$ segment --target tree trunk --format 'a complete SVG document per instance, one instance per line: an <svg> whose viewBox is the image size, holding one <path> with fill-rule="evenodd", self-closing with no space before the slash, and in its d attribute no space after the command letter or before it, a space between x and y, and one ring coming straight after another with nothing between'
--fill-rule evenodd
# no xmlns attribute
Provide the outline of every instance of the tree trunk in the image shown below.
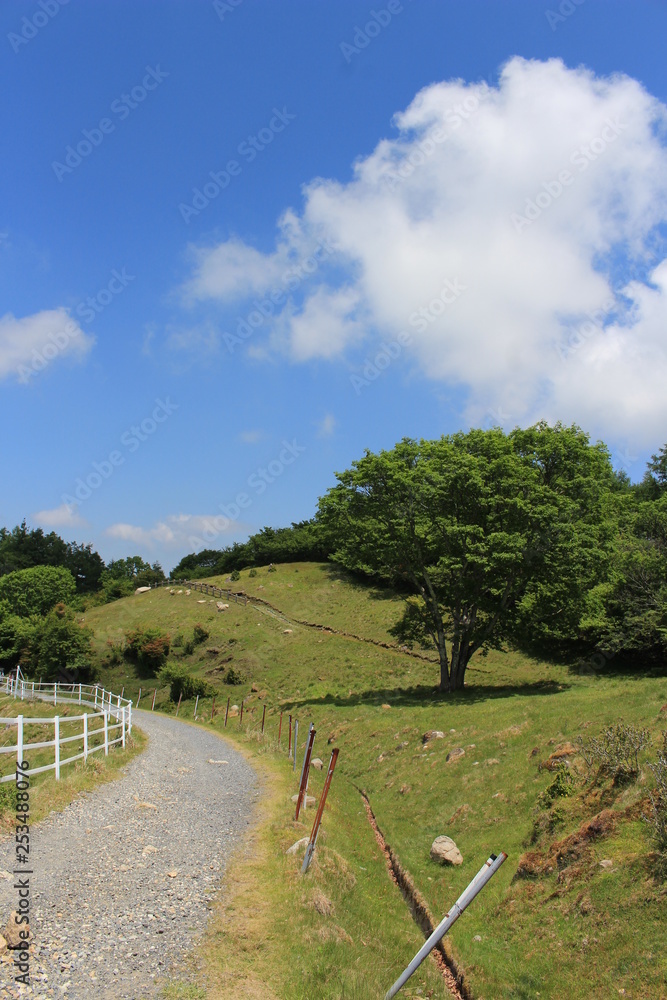
<svg viewBox="0 0 667 1000"><path fill-rule="evenodd" d="M440 677L439 690L442 692L448 692L450 689L450 675L448 658L444 634L439 634L437 639L442 640L438 642L438 647L440 667Z"/></svg>
<svg viewBox="0 0 667 1000"><path fill-rule="evenodd" d="M465 655L466 651L463 644L457 648L452 650L450 682L449 691L455 691L462 690L464 686L465 675L468 659Z"/></svg>

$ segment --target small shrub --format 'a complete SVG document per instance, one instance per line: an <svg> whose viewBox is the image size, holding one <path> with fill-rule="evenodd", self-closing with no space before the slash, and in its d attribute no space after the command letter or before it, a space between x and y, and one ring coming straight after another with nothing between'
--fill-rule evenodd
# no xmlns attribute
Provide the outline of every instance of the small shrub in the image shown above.
<svg viewBox="0 0 667 1000"><path fill-rule="evenodd" d="M193 639L189 639L184 641L183 646L183 651L185 655L190 655L194 652L195 644Z"/></svg>
<svg viewBox="0 0 667 1000"><path fill-rule="evenodd" d="M159 679L163 684L168 683L170 687L170 700L176 704L181 697L186 700L198 697L206 697L210 692L210 687L204 680L192 677L184 667L170 664L162 668L159 675Z"/></svg>
<svg viewBox="0 0 667 1000"><path fill-rule="evenodd" d="M257 571L255 568L251 568L249 572L249 578L253 578L257 576Z"/></svg>
<svg viewBox="0 0 667 1000"><path fill-rule="evenodd" d="M107 645L109 657L109 662L112 666L121 663L124 651L123 642L115 644L112 640L107 640L106 646Z"/></svg>
<svg viewBox="0 0 667 1000"><path fill-rule="evenodd" d="M243 676L239 670L233 666L229 666L223 679L225 684L237 686L243 683Z"/></svg>
<svg viewBox="0 0 667 1000"><path fill-rule="evenodd" d="M639 729L635 726L619 723L608 727L596 738L591 739L587 745L581 744L581 755L590 769L596 762L601 773L611 776L616 780L633 780L639 773L639 753L651 744L648 729Z"/></svg>
<svg viewBox="0 0 667 1000"><path fill-rule="evenodd" d="M184 644L184 638L181 633L177 633L173 640L172 645L174 649L181 649Z"/></svg>
<svg viewBox="0 0 667 1000"><path fill-rule="evenodd" d="M206 641L209 637L209 631L207 630L198 623L194 625L193 634L193 641L196 646Z"/></svg>
<svg viewBox="0 0 667 1000"><path fill-rule="evenodd" d="M554 781L538 796L538 803L544 809L549 809L552 805L555 799L561 797L567 797L573 794L574 790L574 780L569 770L565 764L559 764L556 769Z"/></svg>
<svg viewBox="0 0 667 1000"><path fill-rule="evenodd" d="M125 657L155 672L165 662L170 650L170 636L163 634L156 628L143 628L139 627L126 633L125 637L126 645L124 651Z"/></svg>
<svg viewBox="0 0 667 1000"><path fill-rule="evenodd" d="M653 837L658 854L657 870L661 878L667 878L667 732L663 732L663 747L658 751L656 761L647 763L654 777L657 786L649 795L651 806L651 814L647 817L653 828Z"/></svg>
<svg viewBox="0 0 667 1000"><path fill-rule="evenodd" d="M274 573L277 571L275 566L272 563L268 568L268 572L270 573Z"/></svg>
<svg viewBox="0 0 667 1000"><path fill-rule="evenodd" d="M235 582L239 580L240 578L240 573L237 569L233 570L229 577L230 581Z"/></svg>

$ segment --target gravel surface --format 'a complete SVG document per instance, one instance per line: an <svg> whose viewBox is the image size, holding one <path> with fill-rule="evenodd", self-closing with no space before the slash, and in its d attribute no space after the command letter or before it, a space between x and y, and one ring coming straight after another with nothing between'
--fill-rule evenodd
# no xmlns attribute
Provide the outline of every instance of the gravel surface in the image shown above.
<svg viewBox="0 0 667 1000"><path fill-rule="evenodd" d="M30 962L31 987L17 986L7 953L0 961L0 998L24 996L78 1000L134 1000L156 997L167 976L185 979L183 960L205 926L211 898L217 889L228 858L247 830L260 785L245 759L214 734L169 718L138 711L133 717L150 738L148 748L127 766L123 777L75 800L63 812L51 816L31 830L31 928L34 947ZM13 838L0 840L0 844L0 931L19 900L7 873L14 869Z"/></svg>

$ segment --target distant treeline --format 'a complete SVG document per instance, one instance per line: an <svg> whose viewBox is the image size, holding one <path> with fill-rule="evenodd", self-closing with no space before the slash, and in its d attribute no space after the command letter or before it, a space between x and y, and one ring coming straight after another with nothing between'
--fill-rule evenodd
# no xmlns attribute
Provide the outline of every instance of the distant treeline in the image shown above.
<svg viewBox="0 0 667 1000"><path fill-rule="evenodd" d="M172 579L218 576L248 567L262 566L274 563L305 561L326 561L332 550L329 534L315 518L283 528L265 527L242 543L237 542L221 550L207 549L185 556L172 571Z"/></svg>

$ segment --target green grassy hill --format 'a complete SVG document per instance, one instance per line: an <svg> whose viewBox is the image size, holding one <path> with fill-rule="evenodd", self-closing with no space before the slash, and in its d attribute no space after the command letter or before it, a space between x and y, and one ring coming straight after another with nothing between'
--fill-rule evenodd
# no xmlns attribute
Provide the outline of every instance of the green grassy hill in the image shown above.
<svg viewBox="0 0 667 1000"><path fill-rule="evenodd" d="M510 859L452 930L448 944L473 996L479 1000L611 997L665 998L667 977L665 939L667 888L653 878L647 791L652 779L644 763L638 780L621 785L587 773L581 756L571 756L572 794L554 798L548 791L557 775L540 767L558 747L597 735L603 727L621 720L650 730L653 757L667 723L667 676L644 672L583 673L509 652L473 659L465 692L450 697L436 694L437 664L377 643L396 644L387 631L400 615L400 599L354 583L331 566L295 564L243 573L234 586L278 609L233 604L221 614L206 595L158 590L89 610L84 621L93 629L103 684L136 697L140 688L151 697L156 682L110 652L130 628L149 625L188 639L196 622L209 631L209 638L190 655L171 655L215 688L218 707L244 700L243 728L234 715L227 732L261 750L275 750L279 709L296 714L304 731L312 720L318 732L314 751L327 763L331 744L341 749L320 856L341 859L314 872L315 883L330 896L335 916L320 912L295 876L296 862L284 858L281 850L309 830L289 820L288 802L266 827L263 899L271 877L281 881L273 901L293 914L276 919L270 944L259 926L247 931L263 937L257 952L239 943L238 961L257 970L264 961L277 995L308 998L316 968L321 997L376 997L389 987L421 942L398 890L389 880L358 790L364 790L386 840L439 920L491 852L506 851ZM432 839L443 833L453 837L464 857L461 867L442 869L428 857ZM440 976L430 961L402 995L447 996ZM156 708L174 713L167 687L157 691ZM307 937L315 925L319 933L302 952L294 942L301 929ZM264 704L268 706L266 740L260 744L256 733ZM232 687L223 681L231 665L241 674L244 683ZM200 701L200 714L210 726L211 698ZM441 730L445 738L422 742L428 730ZM192 719L194 702L181 705L180 716ZM447 753L460 747L465 754L447 763ZM284 759L279 763L288 785L292 778ZM205 582L230 587L222 578Z"/></svg>

